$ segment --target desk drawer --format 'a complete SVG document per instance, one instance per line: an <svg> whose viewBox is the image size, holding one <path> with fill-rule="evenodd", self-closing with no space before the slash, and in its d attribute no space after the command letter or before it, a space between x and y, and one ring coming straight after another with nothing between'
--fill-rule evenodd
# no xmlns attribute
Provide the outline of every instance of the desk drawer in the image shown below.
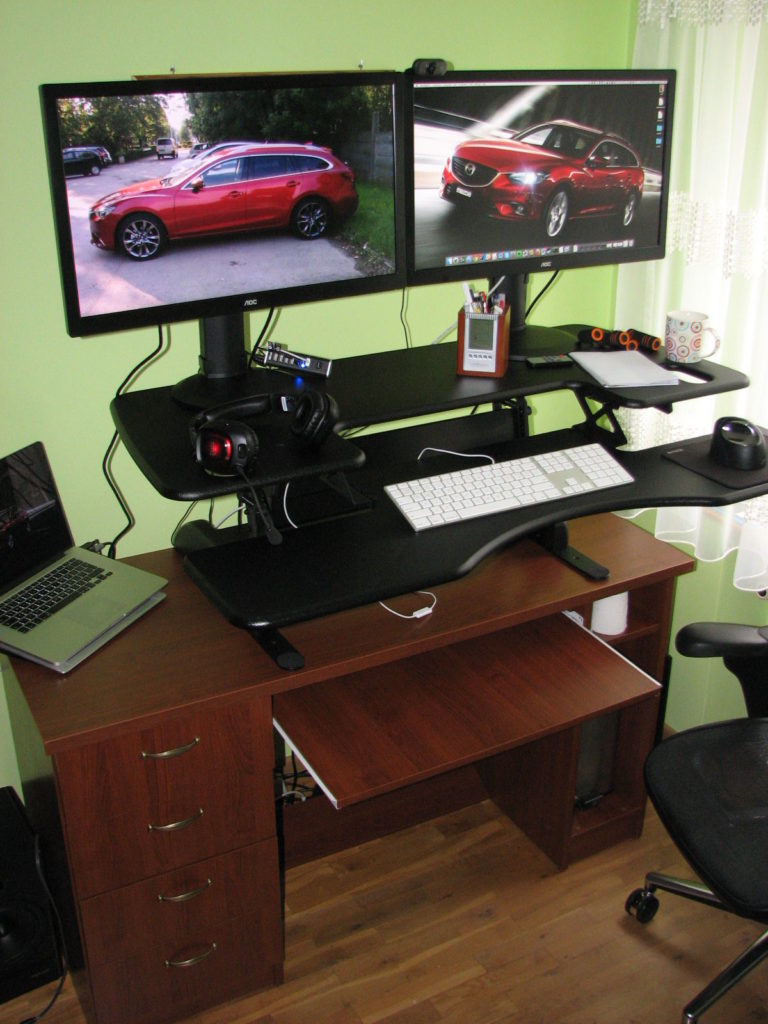
<svg viewBox="0 0 768 1024"><path fill-rule="evenodd" d="M251 701L171 720L160 726L57 755L56 768L71 868L79 900L274 835L275 824L272 782L273 751L269 702Z"/></svg>
<svg viewBox="0 0 768 1024"><path fill-rule="evenodd" d="M265 932L257 914L238 918L210 928L200 940L162 950L152 945L137 949L134 957L91 968L90 979L98 1024L164 1024L238 996L282 981L282 947L279 929Z"/></svg>
<svg viewBox="0 0 768 1024"><path fill-rule="evenodd" d="M272 838L240 850L201 862L83 901L80 907L84 943L90 969L140 956L146 947L156 950L163 961L177 950L195 946L205 947L228 921L246 915L258 920L258 933L263 936L273 924L279 935L281 912L276 838Z"/></svg>

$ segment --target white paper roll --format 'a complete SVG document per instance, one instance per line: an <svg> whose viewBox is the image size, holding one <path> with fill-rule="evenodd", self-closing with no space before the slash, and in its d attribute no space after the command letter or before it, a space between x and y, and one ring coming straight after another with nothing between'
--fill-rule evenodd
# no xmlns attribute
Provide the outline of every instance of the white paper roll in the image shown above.
<svg viewBox="0 0 768 1024"><path fill-rule="evenodd" d="M613 596L595 601L592 606L591 625L592 631L606 635L616 635L625 631L627 625L628 609L628 593L624 592Z"/></svg>

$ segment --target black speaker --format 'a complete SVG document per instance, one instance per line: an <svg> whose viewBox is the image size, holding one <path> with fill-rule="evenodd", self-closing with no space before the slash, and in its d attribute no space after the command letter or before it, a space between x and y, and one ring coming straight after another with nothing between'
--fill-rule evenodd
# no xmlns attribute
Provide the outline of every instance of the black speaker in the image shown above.
<svg viewBox="0 0 768 1024"><path fill-rule="evenodd" d="M22 803L11 786L0 789L0 1004L21 994L60 977L62 969L55 935L53 915L48 894L38 872L38 854L35 835L26 817Z"/></svg>

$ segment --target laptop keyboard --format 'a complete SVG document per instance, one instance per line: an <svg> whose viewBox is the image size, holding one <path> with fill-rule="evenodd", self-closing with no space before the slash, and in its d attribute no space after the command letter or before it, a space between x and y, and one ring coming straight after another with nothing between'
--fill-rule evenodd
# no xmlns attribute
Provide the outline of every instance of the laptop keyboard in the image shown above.
<svg viewBox="0 0 768 1024"><path fill-rule="evenodd" d="M111 576L111 571L73 557L0 604L0 624L25 634L81 595Z"/></svg>

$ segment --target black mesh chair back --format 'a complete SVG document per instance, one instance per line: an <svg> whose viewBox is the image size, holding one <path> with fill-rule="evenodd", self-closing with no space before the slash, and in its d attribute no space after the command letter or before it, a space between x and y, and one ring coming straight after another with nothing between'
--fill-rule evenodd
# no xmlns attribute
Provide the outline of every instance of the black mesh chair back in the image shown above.
<svg viewBox="0 0 768 1024"><path fill-rule="evenodd" d="M670 892L768 925L768 628L732 624L696 623L685 627L676 638L677 651L689 657L721 657L742 685L748 717L696 727L669 737L652 750L645 764L645 779L649 797L669 834L700 880L690 881L655 872L647 874L644 887L630 894L625 909L643 923L652 920L659 906L657 890ZM694 1024L707 1009L768 955L768 929L683 1008L682 1024Z"/></svg>

